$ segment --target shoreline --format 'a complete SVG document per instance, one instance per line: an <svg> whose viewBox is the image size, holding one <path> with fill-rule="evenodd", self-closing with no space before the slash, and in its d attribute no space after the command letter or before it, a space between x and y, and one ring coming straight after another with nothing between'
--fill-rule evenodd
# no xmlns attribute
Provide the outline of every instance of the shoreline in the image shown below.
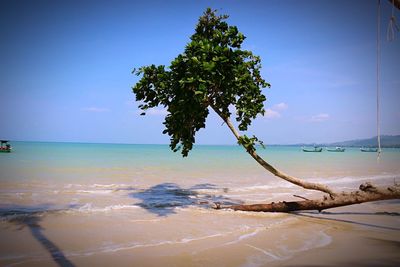
<svg viewBox="0 0 400 267"><path fill-rule="evenodd" d="M52 266L54 255L49 255L44 244L49 242L57 248L56 253L61 254L64 259L77 266L95 265L102 266L113 264L120 266L156 266L160 264L164 266L349 266L397 266L400 262L399 250L400 244L400 209L398 203L384 202L337 208L322 213L312 212L301 212L292 214L280 213L264 213L256 214L247 212L219 211L202 208L175 208L173 216L151 216L143 212L143 219L138 220L122 219L141 208L94 211L95 213L50 213L23 217L17 220L1 221L1 234L9 243L0 242L1 251L21 250L21 245L17 240L25 239L23 248L30 253L4 257L0 256L0 264L6 266ZM135 237L138 229L128 228L133 226L154 231L166 238L154 242L128 241L127 237ZM192 237L188 233L195 231L196 227L182 229L174 234L172 228L177 230L175 223L189 220L193 226L200 226L197 221L209 221L208 227L198 229L199 233ZM104 231L113 222L119 224L122 229L109 228L107 235ZM83 241L78 238L82 233L84 237L92 236L93 241ZM244 227L234 221L241 222L256 223L252 226ZM109 243L100 240L111 238L115 241ZM96 237L92 233L106 235L102 238ZM397 211L391 215L381 211ZM163 233L161 229L168 229L168 233ZM59 232L64 228L64 233Z"/></svg>

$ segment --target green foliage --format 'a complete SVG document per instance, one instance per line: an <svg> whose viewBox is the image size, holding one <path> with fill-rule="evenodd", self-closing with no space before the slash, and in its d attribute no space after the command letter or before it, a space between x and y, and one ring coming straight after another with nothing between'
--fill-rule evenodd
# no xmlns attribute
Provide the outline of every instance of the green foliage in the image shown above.
<svg viewBox="0 0 400 267"><path fill-rule="evenodd" d="M256 150L255 148L255 144L258 143L264 148L265 148L263 141L259 140L256 136L252 135L254 136L250 138L248 136L244 135L242 136L240 136L238 140L238 144L243 146L248 152L251 152Z"/></svg>
<svg viewBox="0 0 400 267"><path fill-rule="evenodd" d="M209 107L216 109L223 118L230 117L229 105L233 105L236 109L236 119L239 124L239 130L245 131L257 115L265 112L263 103L266 99L260 89L271 86L261 77L260 71L261 65L259 57L254 55L249 51L240 49L245 37L235 26L229 26L225 21L228 17L227 15L217 16L215 11L208 8L200 18L190 42L186 46L184 52L176 57L168 68L162 65L158 66L153 65L141 67L133 72L142 78L132 88L137 100L143 102L140 106L144 115L147 109L159 106L167 108L168 113L164 121L165 129L163 133L169 135L171 142L170 147L176 152L182 147L182 156L187 156L195 141L195 133L205 126L205 122L209 112ZM254 137L249 139L254 150L254 142L259 140ZM247 140L242 144L249 144Z"/></svg>

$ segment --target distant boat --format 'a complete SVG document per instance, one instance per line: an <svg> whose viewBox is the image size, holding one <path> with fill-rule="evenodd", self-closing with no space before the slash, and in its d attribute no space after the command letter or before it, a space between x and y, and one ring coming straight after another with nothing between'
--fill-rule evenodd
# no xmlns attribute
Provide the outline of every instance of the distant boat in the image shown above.
<svg viewBox="0 0 400 267"><path fill-rule="evenodd" d="M327 151L332 152L344 152L345 150L346 149L341 147L338 147L334 148L327 148Z"/></svg>
<svg viewBox="0 0 400 267"><path fill-rule="evenodd" d="M9 152L7 153L11 152L12 148L11 145L10 145L8 140L0 140L0 152Z"/></svg>
<svg viewBox="0 0 400 267"><path fill-rule="evenodd" d="M302 147L302 151L305 152L322 152L322 148L320 147L315 146L314 148L308 148Z"/></svg>
<svg viewBox="0 0 400 267"><path fill-rule="evenodd" d="M372 148L368 147L366 148L362 147L361 149L360 147L361 152L378 152L378 149L376 148Z"/></svg>

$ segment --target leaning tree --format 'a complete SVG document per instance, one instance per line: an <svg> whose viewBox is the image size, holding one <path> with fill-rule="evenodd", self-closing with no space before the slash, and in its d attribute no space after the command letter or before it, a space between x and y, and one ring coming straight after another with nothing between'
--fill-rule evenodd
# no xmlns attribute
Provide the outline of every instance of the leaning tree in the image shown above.
<svg viewBox="0 0 400 267"><path fill-rule="evenodd" d="M256 136L248 136L238 131L246 131L256 116L265 114L264 103L266 99L261 89L271 86L261 76L261 59L250 51L242 49L242 44L245 39L244 35L238 31L237 27L228 25L226 21L228 15L217 15L215 11L208 8L200 18L193 34L183 53L178 55L171 63L170 67L153 65L141 67L133 72L142 78L132 88L136 96L136 100L140 102L139 108L144 111L140 115L145 115L147 110L161 105L168 111L163 123L165 127L163 133L170 136L170 147L175 152L180 151L185 158L194 145L196 132L205 127L206 119L210 111L214 111L225 123L236 138L239 145L243 146L249 155L268 171L289 182L307 189L320 191L327 194L320 200L304 200L300 201L250 205L237 205L228 207L237 210L260 211L286 211L315 209L319 210L346 205L378 200L400 198L400 191L399 186L395 185L385 188L378 188L368 183L360 186L359 190L348 193L337 193L325 185L305 181L280 171L260 157L256 152L257 144L264 145ZM238 130L230 120L234 116L237 122ZM235 115L230 111L235 109Z"/></svg>

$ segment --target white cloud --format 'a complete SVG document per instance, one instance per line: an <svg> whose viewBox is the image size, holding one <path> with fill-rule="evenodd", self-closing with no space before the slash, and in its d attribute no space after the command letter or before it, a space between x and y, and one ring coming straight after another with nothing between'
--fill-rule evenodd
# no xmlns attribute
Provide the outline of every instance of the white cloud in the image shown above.
<svg viewBox="0 0 400 267"><path fill-rule="evenodd" d="M326 113L322 113L315 115L311 117L310 121L313 122L320 122L327 121L330 117L330 115Z"/></svg>
<svg viewBox="0 0 400 267"><path fill-rule="evenodd" d="M270 119L277 118L281 117L281 114L279 112L272 109L266 109L265 112L264 117Z"/></svg>
<svg viewBox="0 0 400 267"><path fill-rule="evenodd" d="M282 102L273 106L272 107L273 110L278 111L282 111L287 109L288 108L288 104Z"/></svg>
<svg viewBox="0 0 400 267"><path fill-rule="evenodd" d="M106 112L111 111L107 108L93 107L86 107L81 109L83 110L81 111L91 112L95 112L97 113L102 112Z"/></svg>
<svg viewBox="0 0 400 267"><path fill-rule="evenodd" d="M288 104L282 102L274 105L271 108L267 108L265 111L264 117L268 119L273 119L280 118L281 116L281 112L287 109L288 108Z"/></svg>

